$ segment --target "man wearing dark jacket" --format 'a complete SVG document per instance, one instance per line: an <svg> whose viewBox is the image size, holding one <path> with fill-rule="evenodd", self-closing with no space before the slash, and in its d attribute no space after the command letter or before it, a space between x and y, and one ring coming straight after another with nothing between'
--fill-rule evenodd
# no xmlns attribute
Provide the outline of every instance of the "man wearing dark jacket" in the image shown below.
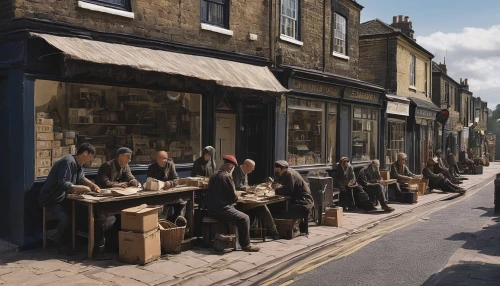
<svg viewBox="0 0 500 286"><path fill-rule="evenodd" d="M339 162L336 170L334 176L333 181L334 187L341 189L341 192L347 192L348 196L348 200L354 200L354 204L358 204L358 207L370 211L376 210L373 204L369 201L369 197L368 195L359 184L357 184L353 167L349 164L349 158L345 157L342 157ZM349 198L352 193L353 198Z"/></svg>
<svg viewBox="0 0 500 286"><path fill-rule="evenodd" d="M249 187L248 182L248 173L249 175L253 171L255 167L255 163L253 160L247 159L246 159L242 165L236 167L233 171L232 175L236 190L240 190L244 191Z"/></svg>
<svg viewBox="0 0 500 286"><path fill-rule="evenodd" d="M98 171L96 182L101 188L107 188L118 187L125 188L131 186L136 187L141 186L132 174L131 170L128 164L131 160L132 150L126 147L122 147L117 150L117 158L109 161L102 164Z"/></svg>
<svg viewBox="0 0 500 286"><path fill-rule="evenodd" d="M174 162L168 159L168 152L162 151L158 151L156 158L156 162L152 164L148 167L147 176L155 179L161 181L165 182L164 189L168 189L177 186L179 177L176 171ZM185 216L185 203L177 203L172 205L174 210L172 216L167 216L167 220L174 222L180 215ZM164 207L164 212L168 212L167 204Z"/></svg>
<svg viewBox="0 0 500 286"><path fill-rule="evenodd" d="M280 215L280 218L297 219L303 219L299 226L301 233L307 233L308 217L311 210L314 205L314 201L310 191L309 187L302 177L297 171L288 168L289 166L285 160L275 161L275 171L278 175L277 182L278 184L273 184L276 194L291 197L287 212Z"/></svg>
<svg viewBox="0 0 500 286"><path fill-rule="evenodd" d="M426 166L423 170L423 174L424 178L429 179L429 187L431 190L436 188L440 188L445 192L457 192L461 194L461 195L465 194L465 190L462 188L454 184L447 179L441 174L435 174L432 170L437 162L433 158L429 158L427 162Z"/></svg>
<svg viewBox="0 0 500 286"><path fill-rule="evenodd" d="M459 174L459 170L456 159L450 148L448 148L447 151L447 162L449 166L449 171L453 176L457 177L461 176Z"/></svg>
<svg viewBox="0 0 500 286"><path fill-rule="evenodd" d="M210 177L214 174L216 169L216 165L214 159L215 154L215 150L216 149L211 146L206 146L202 151L202 156L195 160L192 171L191 172L191 177L195 177L199 176L204 177Z"/></svg>
<svg viewBox="0 0 500 286"><path fill-rule="evenodd" d="M457 178L450 174L449 170L450 169L445 166L441 157L441 151L440 149L436 151L436 162L438 162L434 165L434 169L432 171L437 174L441 174L453 183L456 184L462 183L457 179Z"/></svg>
<svg viewBox="0 0 500 286"><path fill-rule="evenodd" d="M380 163L379 160L372 160L371 164L365 167L359 172L357 182L363 187L364 191L376 197L380 204L383 210L387 212L391 212L396 210L388 205L388 201L385 194L383 190L384 188L382 184L380 183L382 178L381 177L379 170Z"/></svg>
<svg viewBox="0 0 500 286"><path fill-rule="evenodd" d="M238 196L235 191L234 183L231 174L234 168L238 165L235 157L231 155L226 155L223 157L224 163L223 168L210 178L208 188L207 205L209 216L218 221L223 222L228 222L236 226L238 230L238 239L243 251L252 252L260 251L260 248L252 245L250 242L250 220L248 215L236 209L234 205L238 200Z"/></svg>
<svg viewBox="0 0 500 286"><path fill-rule="evenodd" d="M421 178L421 176L413 174L409 169L406 164L407 156L405 153L399 153L397 156L397 161L392 164L390 170L390 177L396 179L400 183L406 183L408 179L415 178Z"/></svg>

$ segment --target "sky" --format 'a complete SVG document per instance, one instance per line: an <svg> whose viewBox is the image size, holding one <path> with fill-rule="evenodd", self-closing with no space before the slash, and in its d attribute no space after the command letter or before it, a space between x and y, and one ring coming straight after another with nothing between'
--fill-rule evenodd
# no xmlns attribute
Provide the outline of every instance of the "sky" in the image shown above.
<svg viewBox="0 0 500 286"><path fill-rule="evenodd" d="M475 97L479 97L484 101L488 102L488 108L494 110L500 102L500 0L478 0L474 1L452 0L357 0L364 8L361 12L361 23L377 18L388 24L392 23L392 17L398 15L409 16L417 43L435 55L433 60L438 63L446 59L447 71L448 75L458 82L462 79L468 78L469 88Z"/></svg>

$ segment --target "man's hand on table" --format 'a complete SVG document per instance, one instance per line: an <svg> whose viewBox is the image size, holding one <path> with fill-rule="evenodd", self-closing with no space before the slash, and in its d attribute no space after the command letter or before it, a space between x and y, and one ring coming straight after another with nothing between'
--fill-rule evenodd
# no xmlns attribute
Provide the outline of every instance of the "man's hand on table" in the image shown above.
<svg viewBox="0 0 500 286"><path fill-rule="evenodd" d="M98 185L94 184L93 183L90 187L90 190L93 192L97 193L101 193L101 190Z"/></svg>
<svg viewBox="0 0 500 286"><path fill-rule="evenodd" d="M126 182L121 182L123 183L118 183L113 185L112 187L126 188L128 187L128 183Z"/></svg>
<svg viewBox="0 0 500 286"><path fill-rule="evenodd" d="M165 181L165 184L163 188L163 190L166 190L171 188L172 186L171 182L167 181L166 183Z"/></svg>
<svg viewBox="0 0 500 286"><path fill-rule="evenodd" d="M79 194L91 192L91 190L88 186L80 185L73 185L72 188L72 193L77 195Z"/></svg>
<svg viewBox="0 0 500 286"><path fill-rule="evenodd" d="M134 179L130 181L129 182L127 186L138 187L140 187L140 183L135 179Z"/></svg>

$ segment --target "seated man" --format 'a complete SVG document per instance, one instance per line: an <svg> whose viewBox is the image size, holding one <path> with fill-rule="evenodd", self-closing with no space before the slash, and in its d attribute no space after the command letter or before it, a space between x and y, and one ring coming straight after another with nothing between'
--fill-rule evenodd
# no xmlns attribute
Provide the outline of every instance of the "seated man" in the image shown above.
<svg viewBox="0 0 500 286"><path fill-rule="evenodd" d="M424 178L429 179L429 187L431 190L436 188L440 188L445 192L457 192L463 195L466 191L462 188L452 183L441 174L436 174L432 171L436 162L433 158L429 158L427 162L426 166L423 170L423 174Z"/></svg>
<svg viewBox="0 0 500 286"><path fill-rule="evenodd" d="M349 158L345 157L342 157L339 162L336 170L334 176L333 181L334 187L341 189L349 194L352 192L353 199L356 205L357 203L358 207L370 211L377 210L374 206L369 200L369 196L357 182L355 177L354 170L349 162Z"/></svg>
<svg viewBox="0 0 500 286"><path fill-rule="evenodd" d="M228 155L223 156L224 168L218 171L215 175L210 178L208 188L207 205L209 216L220 222L228 222L236 226L238 230L238 235L239 243L243 251L252 252L256 252L260 250L260 248L252 245L250 242L250 220L248 215L236 209L233 205L238 201L238 197L235 191L233 180L231 176L231 173L238 164L234 156Z"/></svg>
<svg viewBox="0 0 500 286"><path fill-rule="evenodd" d="M202 151L202 156L195 160L193 164L193 168L191 172L191 177L201 176L204 177L210 177L216 173L216 165L214 160L215 153L215 149L211 146L205 146Z"/></svg>
<svg viewBox="0 0 500 286"><path fill-rule="evenodd" d="M299 228L301 233L308 233L308 218L311 210L314 205L314 201L308 185L297 171L287 168L289 167L288 162L283 160L275 161L274 169L278 176L277 179L277 184L272 184L276 194L286 196L290 196L290 200L287 211L276 217L287 219L302 219Z"/></svg>
<svg viewBox="0 0 500 286"><path fill-rule="evenodd" d="M450 174L456 177L460 177L459 170L456 159L453 153L452 152L451 148L448 148L447 151L447 161L449 168L449 170Z"/></svg>
<svg viewBox="0 0 500 286"><path fill-rule="evenodd" d="M100 188L85 177L82 166L91 161L96 152L95 148L90 143L82 143L79 147L76 155L67 155L56 162L50 171L42 188L39 195L39 205L48 209L58 219L57 234L58 248L61 253L68 255L73 255L70 244L71 238L69 210L65 204L65 199L68 194L77 194L89 192L101 192ZM104 230L106 218L98 217L95 222L95 233L96 241L103 243L101 234ZM95 246L102 246L99 243Z"/></svg>
<svg viewBox="0 0 500 286"><path fill-rule="evenodd" d="M156 162L148 166L147 176L155 179L161 181L165 182L164 189L168 189L177 186L179 177L176 171L175 165L173 161L169 160L167 152L163 151L157 151ZM171 216L167 216L167 220L174 222L180 216L185 216L185 203L177 203L173 205L173 213ZM165 205L163 209L163 213L168 213L168 206L170 205Z"/></svg>
<svg viewBox="0 0 500 286"><path fill-rule="evenodd" d="M279 235L273 218L267 206L263 205L244 211L248 215L251 217L257 217L261 219L263 224L266 229L267 235L277 239ZM247 158L241 166L236 166L233 171L232 174L233 181L235 185L235 189L239 191L244 191L248 189L248 174L254 171L255 166L255 162Z"/></svg>
<svg viewBox="0 0 500 286"><path fill-rule="evenodd" d="M398 183L402 184L406 184L407 183L409 179L416 178L421 178L421 176L416 175L411 172L410 171L406 164L407 156L405 153L398 153L397 157L397 161L392 164L390 170L390 177L396 179L397 179Z"/></svg>
<svg viewBox="0 0 500 286"><path fill-rule="evenodd" d="M474 162L474 161L469 158L468 157L467 152L466 152L464 147L462 147L462 149L459 155L459 159L458 164L459 168L464 169L466 168L472 171L473 170Z"/></svg>
<svg viewBox="0 0 500 286"><path fill-rule="evenodd" d="M445 166L441 157L441 151L440 149L436 151L436 163L433 170L432 171L437 174L441 174L453 183L456 184L460 184L461 182L456 177L451 175L449 171L449 168Z"/></svg>
<svg viewBox="0 0 500 286"><path fill-rule="evenodd" d="M379 169L380 164L379 160L372 160L372 163L361 170L360 171L357 178L357 182L362 186L364 191L376 197L380 204L383 210L387 212L391 212L395 210L394 208L388 206L388 201L384 192L384 187L380 182L382 178L381 177Z"/></svg>
<svg viewBox="0 0 500 286"><path fill-rule="evenodd" d="M118 187L125 188L131 186L136 187L141 186L132 174L131 170L128 164L131 160L132 150L126 147L122 147L117 150L117 158L109 161L102 164L98 171L96 182L101 188L105 188Z"/></svg>

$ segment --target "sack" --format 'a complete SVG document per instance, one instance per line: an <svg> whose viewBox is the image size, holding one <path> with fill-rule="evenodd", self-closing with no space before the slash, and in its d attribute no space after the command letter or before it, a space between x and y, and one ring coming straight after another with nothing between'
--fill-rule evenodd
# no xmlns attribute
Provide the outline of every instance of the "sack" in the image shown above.
<svg viewBox="0 0 500 286"><path fill-rule="evenodd" d="M233 234L225 235L217 233L212 241L212 245L214 250L218 252L228 252L235 248L236 240L236 236Z"/></svg>

